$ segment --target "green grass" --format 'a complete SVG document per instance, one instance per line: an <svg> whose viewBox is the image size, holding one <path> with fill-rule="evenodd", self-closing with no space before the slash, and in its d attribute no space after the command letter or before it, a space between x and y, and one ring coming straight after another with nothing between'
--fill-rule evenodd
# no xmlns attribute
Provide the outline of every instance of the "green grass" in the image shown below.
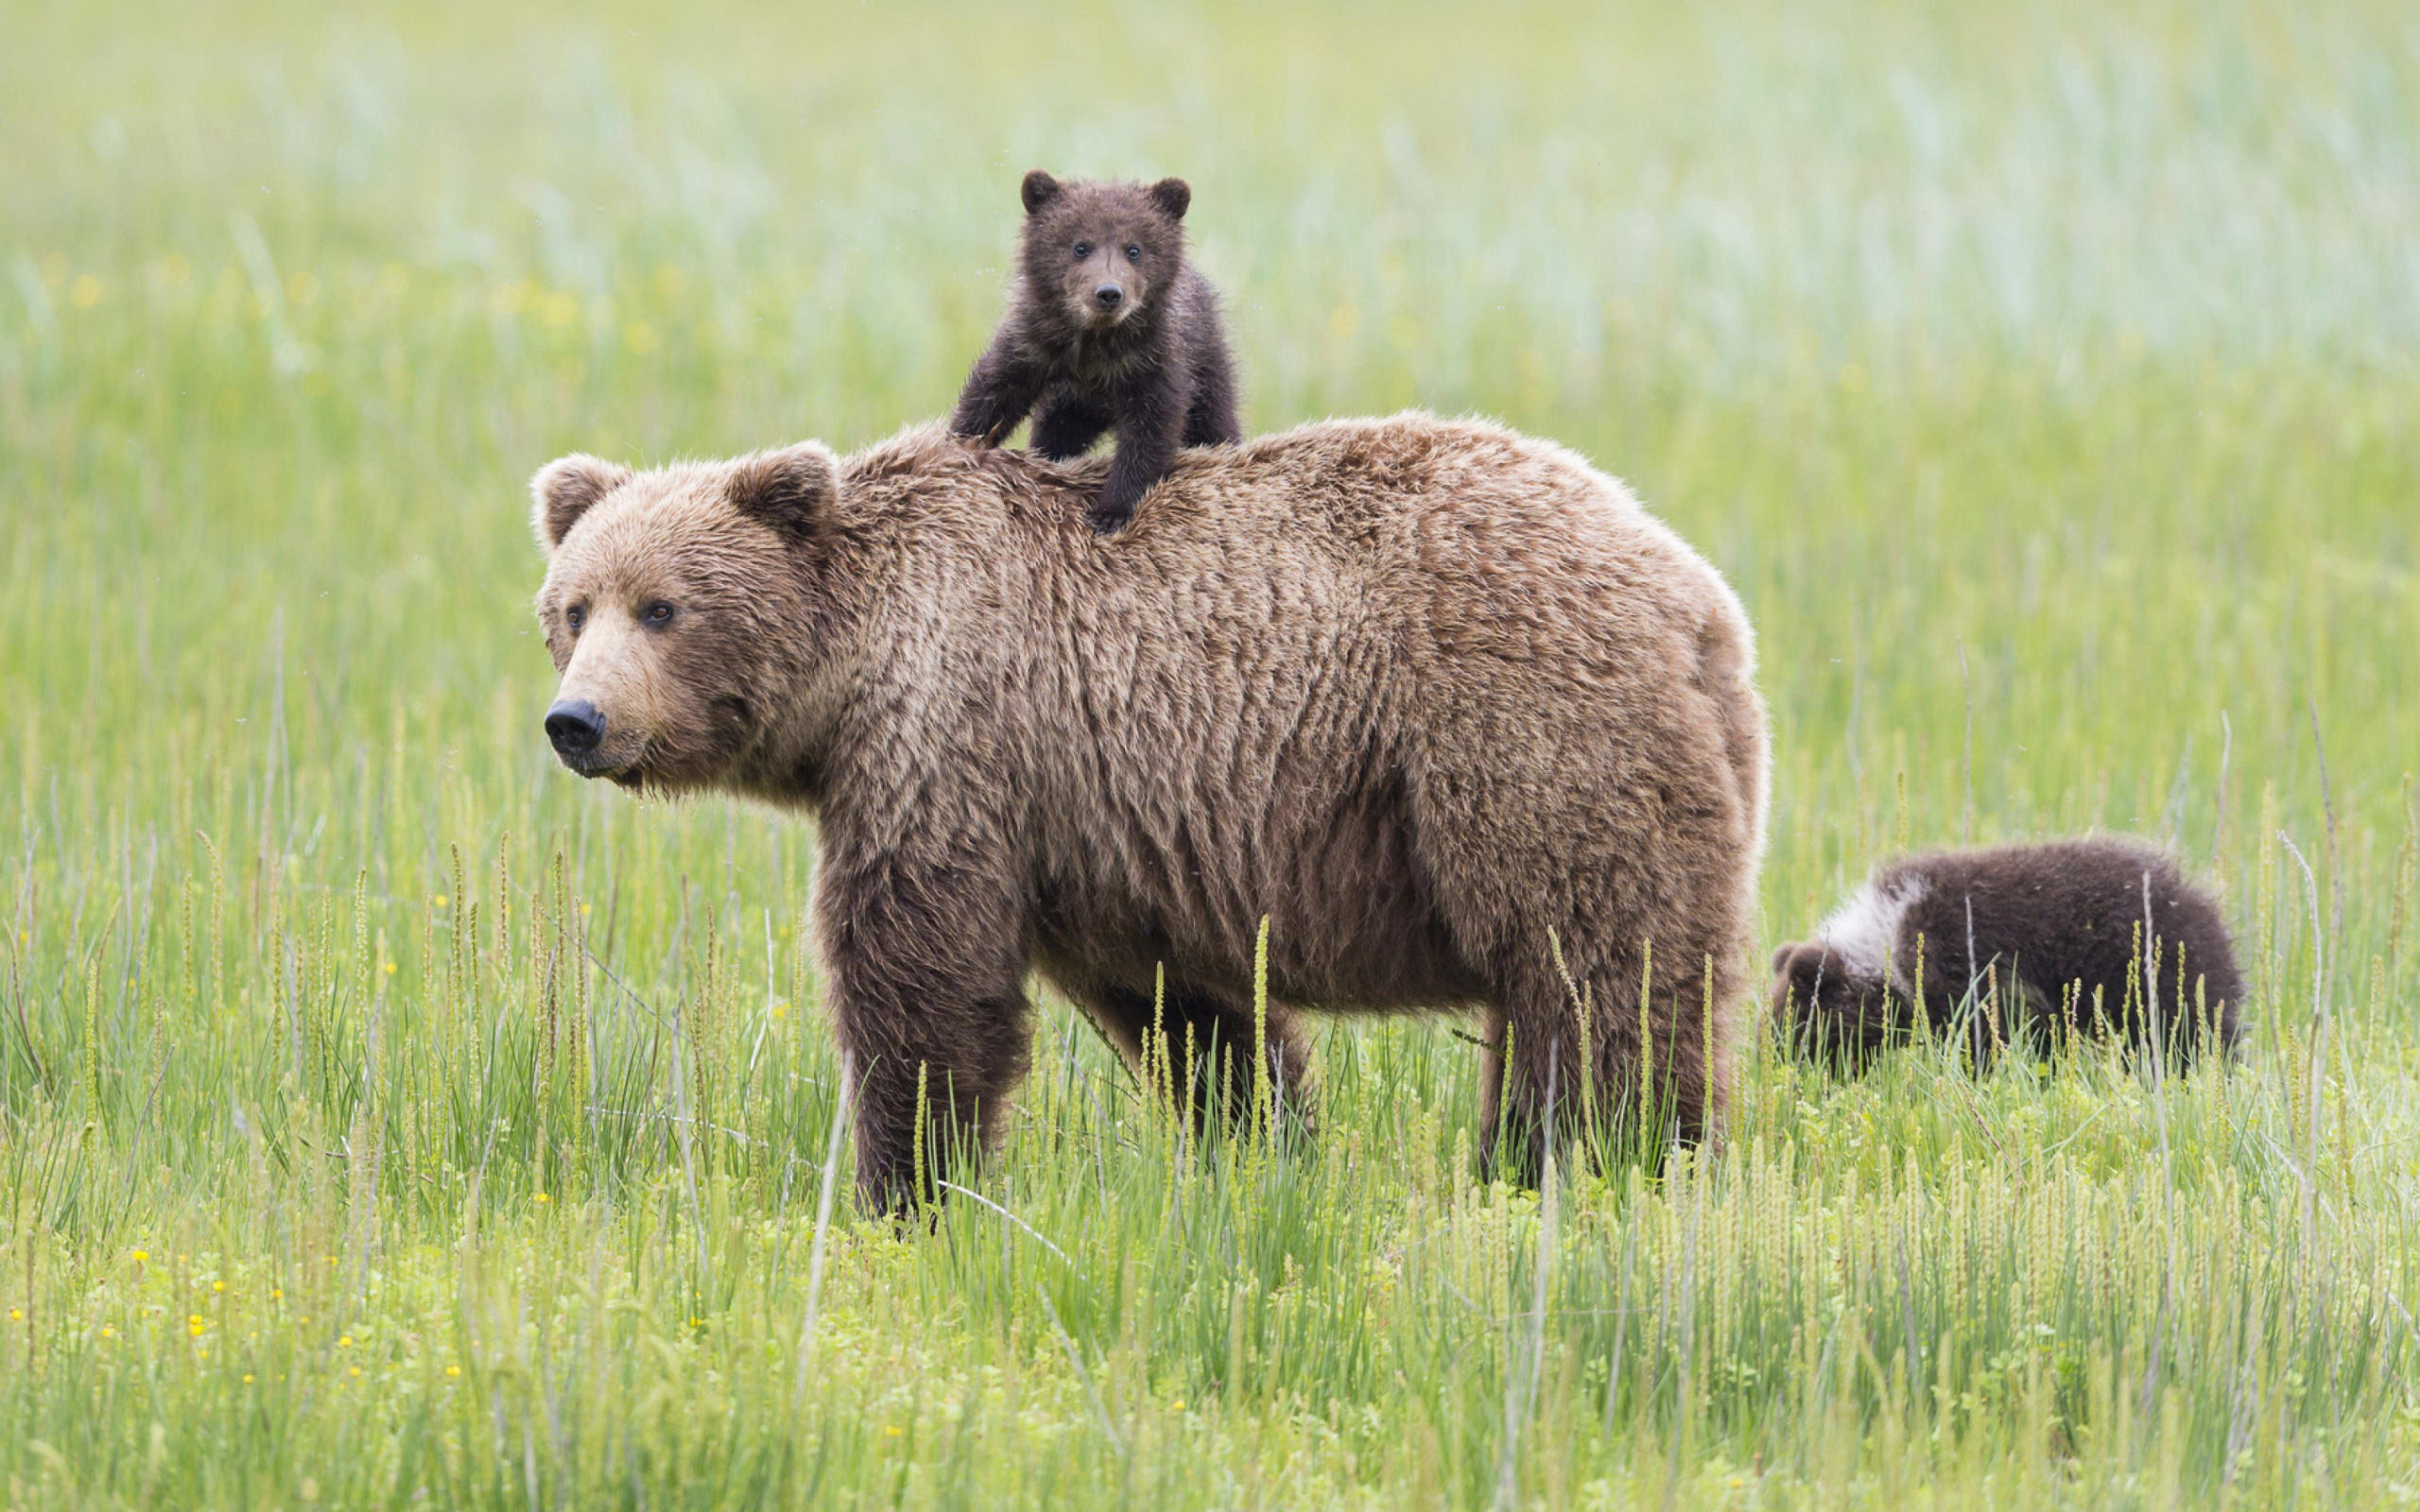
<svg viewBox="0 0 2420 1512"><path fill-rule="evenodd" d="M1753 9L1424 10L717 11L666 25L619 5L373 13L250 3L146 12L28 0L0 31L0 1506L1614 1506L2411 1504L2420 1485L2420 979L2411 768L2420 765L2420 26L2397 5ZM645 808L557 771L535 727L548 693L522 480L553 454L724 455L807 434L853 446L944 409L994 314L1022 169L1188 175L1198 256L1228 292L1255 428L1416 404L1498 415L1618 472L1733 577L1759 627L1777 777L1761 945L1790 936L1893 846L2118 827L2168 837L2221 887L2259 992L2242 1063L2156 1088L2094 1052L1977 1078L1941 1051L1910 1051L1858 1082L1750 1055L1726 1150L1662 1172L1563 1173L1545 1198L1473 1184L1474 1055L1440 1023L1327 1026L1315 1154L1185 1141L1055 1002L1006 1153L921 1236L834 1213L812 1280L837 1074L798 925L814 862L807 829L719 802Z"/></svg>

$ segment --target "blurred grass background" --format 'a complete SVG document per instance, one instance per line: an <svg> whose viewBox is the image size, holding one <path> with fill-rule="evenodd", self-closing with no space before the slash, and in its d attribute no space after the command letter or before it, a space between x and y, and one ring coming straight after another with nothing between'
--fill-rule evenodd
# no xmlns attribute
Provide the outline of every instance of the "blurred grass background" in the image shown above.
<svg viewBox="0 0 2420 1512"><path fill-rule="evenodd" d="M613 1504L1654 1505L2390 1503L2420 1499L2420 1067L2411 949L2420 634L2420 24L2404 6L1649 7L996 8L102 7L11 4L0 69L0 900L9 920L0 1027L0 1470L10 1505ZM1008 1155L921 1241L837 1216L811 1285L835 1077L798 929L813 855L805 829L717 803L642 808L560 774L535 728L552 679L531 627L524 479L552 455L721 455L810 434L850 447L944 410L998 310L1023 169L1189 178L1195 255L1226 293L1254 429L1413 404L1494 415L1619 472L1734 579L1757 624L1777 745L1765 943L1790 936L1893 846L2118 827L2166 837L2223 888L2261 991L2244 1063L2159 1089L2098 1057L1981 1077L1922 1050L1855 1084L1754 1057L1728 1153L1664 1175L1567 1175L1547 1200L1469 1184L1472 1057L1441 1025L1334 1026L1322 1044L1327 1134L1310 1160L1188 1145L1056 1005Z"/></svg>

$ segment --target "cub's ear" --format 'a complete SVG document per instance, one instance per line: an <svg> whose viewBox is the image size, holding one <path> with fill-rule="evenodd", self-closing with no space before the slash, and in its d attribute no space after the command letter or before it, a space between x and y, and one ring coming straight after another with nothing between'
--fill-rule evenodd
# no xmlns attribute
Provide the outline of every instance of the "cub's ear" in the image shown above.
<svg viewBox="0 0 2420 1512"><path fill-rule="evenodd" d="M1189 206L1191 190L1185 180L1172 177L1161 180L1150 186L1148 194L1157 207L1171 220L1181 221Z"/></svg>
<svg viewBox="0 0 2420 1512"><path fill-rule="evenodd" d="M727 487L728 497L738 510L773 527L787 539L806 539L838 497L838 464L833 453L818 441L805 441L785 449L755 454L734 464Z"/></svg>
<svg viewBox="0 0 2420 1512"><path fill-rule="evenodd" d="M1040 169L1028 171L1022 180L1020 195L1025 211L1029 215L1037 212L1058 197L1062 189L1060 182L1051 174Z"/></svg>
<svg viewBox="0 0 2420 1512"><path fill-rule="evenodd" d="M533 530L543 547L551 555L560 545L571 527L590 507L634 475L630 468L583 454L572 454L544 466L531 479Z"/></svg>
<svg viewBox="0 0 2420 1512"><path fill-rule="evenodd" d="M1774 971L1777 982L1786 982L1790 995L1803 1004L1813 1003L1821 986L1826 982L1839 983L1844 965L1825 945L1816 941L1802 941L1781 947L1775 954Z"/></svg>

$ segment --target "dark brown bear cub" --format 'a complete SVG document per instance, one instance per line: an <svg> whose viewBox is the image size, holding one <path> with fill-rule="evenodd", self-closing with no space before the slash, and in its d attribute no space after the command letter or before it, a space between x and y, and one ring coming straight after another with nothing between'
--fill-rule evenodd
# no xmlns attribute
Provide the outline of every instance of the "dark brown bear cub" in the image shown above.
<svg viewBox="0 0 2420 1512"><path fill-rule="evenodd" d="M2206 1041L2224 1051L2238 1040L2238 1011L2245 991L2216 902L2187 879L2168 853L2137 839L2096 838L1926 853L1887 863L1806 941L1784 945L1774 954L1772 1003L1776 1027L1794 1050L1854 1067L1914 1030L1916 1000L1932 1032L1959 1034L1985 1057L2004 1041L2038 1041L2074 1034L2118 1036L2138 1046L2159 1040L2171 1067L2183 1065Z"/></svg>
<svg viewBox="0 0 2420 1512"><path fill-rule="evenodd" d="M955 433L996 447L1032 414L1031 447L1055 461L1081 456L1104 430L1115 428L1115 453L1103 490L1088 513L1094 529L1107 535L1126 525L1143 493L1167 472L1178 447L1240 442L1233 370L1211 284L1186 261L1182 225L1191 194L1184 180L1169 178L1151 184L1060 180L1037 169L1023 180L1021 194L1026 212L1018 280L1009 312L962 391L951 426Z"/></svg>

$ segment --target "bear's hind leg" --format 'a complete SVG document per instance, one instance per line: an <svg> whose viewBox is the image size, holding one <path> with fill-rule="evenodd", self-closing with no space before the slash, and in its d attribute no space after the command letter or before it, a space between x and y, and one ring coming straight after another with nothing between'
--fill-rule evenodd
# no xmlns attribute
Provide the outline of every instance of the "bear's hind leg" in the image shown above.
<svg viewBox="0 0 2420 1512"><path fill-rule="evenodd" d="M1659 1163L1672 1145L1719 1143L1727 1103L1729 1062L1721 1012L1736 988L1736 971L1716 958L1710 995L1707 954L1687 957L1659 951L1614 953L1592 977L1593 1097L1599 1129L1613 1130L1634 1157Z"/></svg>
<svg viewBox="0 0 2420 1512"><path fill-rule="evenodd" d="M1183 438L1184 447L1240 443L1243 438L1233 363L1216 318L1202 322L1196 332L1193 369L1194 383Z"/></svg>
<svg viewBox="0 0 2420 1512"><path fill-rule="evenodd" d="M1580 1139L1593 1162L1628 1158L1658 1163L1672 1143L1700 1143L1720 1132L1727 1080L1720 1025L1713 1025L1717 1058L1709 1064L1703 961L1681 969L1624 952L1599 955L1574 938L1567 958L1575 983L1584 984L1586 1033L1583 1042L1582 1006L1547 958L1540 970L1518 973L1504 994L1512 1008L1491 1013L1481 1062L1482 1174L1533 1186L1542 1173L1548 1139L1560 1146ZM1728 984L1717 983L1717 1004Z"/></svg>
<svg viewBox="0 0 2420 1512"><path fill-rule="evenodd" d="M1253 1044L1257 1031L1250 1006L1198 988L1170 984L1163 995L1126 987L1089 984L1067 989L1069 997L1098 1024L1138 1074L1158 1082L1167 1096L1189 1100L1196 1130L1220 1124L1248 1127L1260 1089L1254 1077ZM1265 1029L1270 1121L1291 1139L1308 1135L1313 1122L1306 1047L1293 1010L1273 1001L1267 1008Z"/></svg>
<svg viewBox="0 0 2420 1512"><path fill-rule="evenodd" d="M1520 1187L1534 1188L1541 1180L1549 1141L1564 1144L1581 1125L1583 1100L1578 1091L1582 1072L1576 1021L1560 1005L1561 994L1535 987L1512 993L1512 1008L1491 1008L1485 1021L1480 1058L1478 1175L1482 1181L1502 1177Z"/></svg>
<svg viewBox="0 0 2420 1512"><path fill-rule="evenodd" d="M1072 396L1046 404L1033 422L1029 442L1030 449L1054 462L1082 457L1109 426L1111 419L1107 412Z"/></svg>

